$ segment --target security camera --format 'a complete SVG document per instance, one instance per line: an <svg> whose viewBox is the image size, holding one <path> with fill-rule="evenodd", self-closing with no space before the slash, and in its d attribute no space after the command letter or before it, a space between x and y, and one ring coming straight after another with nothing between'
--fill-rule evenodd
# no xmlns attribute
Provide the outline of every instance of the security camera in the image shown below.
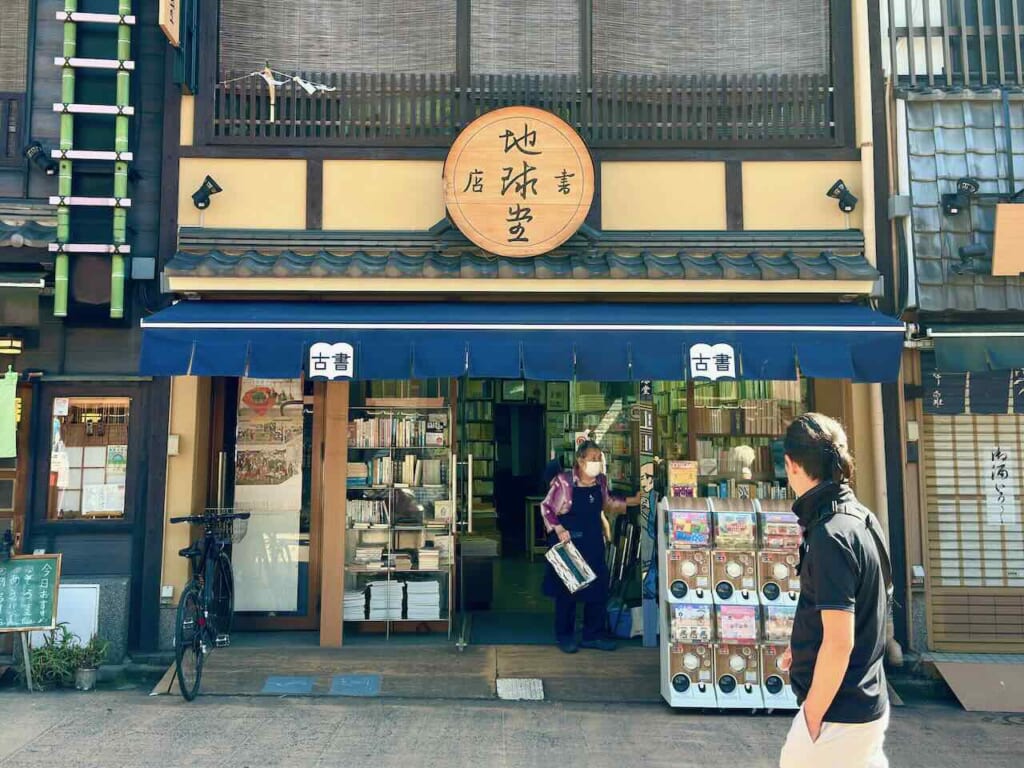
<svg viewBox="0 0 1024 768"><path fill-rule="evenodd" d="M837 199L839 209L844 213L849 213L853 212L859 199L852 194L845 184L842 179L838 179L831 187L826 194L829 198Z"/></svg>
<svg viewBox="0 0 1024 768"><path fill-rule="evenodd" d="M209 207L212 195L216 194L222 191L221 187L211 176L207 175L201 185L192 195L193 205L200 210L204 210Z"/></svg>
<svg viewBox="0 0 1024 768"><path fill-rule="evenodd" d="M960 177L956 183L956 192L943 194L940 201L945 215L957 215L969 206L971 197L979 192L980 182L972 177Z"/></svg>
<svg viewBox="0 0 1024 768"><path fill-rule="evenodd" d="M950 267L950 271L957 275L972 274L991 274L991 258L988 248L984 243L975 242L959 247L960 264L953 263Z"/></svg>
<svg viewBox="0 0 1024 768"><path fill-rule="evenodd" d="M41 170L48 176L53 176L57 174L59 169L59 165L49 157L47 153L38 141L34 141L23 149L23 156Z"/></svg>

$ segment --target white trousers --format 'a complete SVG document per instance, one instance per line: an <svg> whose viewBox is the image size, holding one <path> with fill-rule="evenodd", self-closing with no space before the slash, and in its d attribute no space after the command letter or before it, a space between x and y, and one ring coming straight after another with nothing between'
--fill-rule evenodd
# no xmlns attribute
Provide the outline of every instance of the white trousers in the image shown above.
<svg viewBox="0 0 1024 768"><path fill-rule="evenodd" d="M855 724L824 722L819 737L812 743L802 707L794 718L781 753L779 768L888 768L889 764L883 750L884 736L889 723L889 709L880 719L867 723Z"/></svg>

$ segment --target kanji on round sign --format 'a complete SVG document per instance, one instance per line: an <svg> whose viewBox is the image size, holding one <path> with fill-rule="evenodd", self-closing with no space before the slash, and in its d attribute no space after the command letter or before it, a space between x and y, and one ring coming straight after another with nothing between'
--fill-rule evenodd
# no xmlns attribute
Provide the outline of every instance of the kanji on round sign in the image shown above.
<svg viewBox="0 0 1024 768"><path fill-rule="evenodd" d="M531 256L549 252L563 243L580 228L588 212L594 195L594 169L587 147L571 126L553 114L533 107L508 107L489 112L469 124L457 138L447 156L443 174L446 205L451 219L463 234L481 248L493 254L509 256Z"/></svg>

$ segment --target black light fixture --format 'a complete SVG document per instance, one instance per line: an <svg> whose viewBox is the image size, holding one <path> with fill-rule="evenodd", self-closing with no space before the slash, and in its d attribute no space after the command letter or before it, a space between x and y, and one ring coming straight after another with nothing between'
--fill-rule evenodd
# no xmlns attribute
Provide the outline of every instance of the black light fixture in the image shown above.
<svg viewBox="0 0 1024 768"><path fill-rule="evenodd" d="M944 214L953 216L957 215L969 206L971 197L978 193L980 185L979 181L972 177L960 177L956 183L956 193L946 193L941 196L941 203Z"/></svg>
<svg viewBox="0 0 1024 768"><path fill-rule="evenodd" d="M59 169L59 164L50 158L42 146L39 141L34 141L23 149L23 156L41 170L48 176L53 176L57 174Z"/></svg>
<svg viewBox="0 0 1024 768"><path fill-rule="evenodd" d="M209 207L212 195L216 194L222 191L221 187L211 176L207 175L201 185L192 195L193 205L200 210L204 210Z"/></svg>
<svg viewBox="0 0 1024 768"><path fill-rule="evenodd" d="M830 198L837 199L839 209L844 213L848 214L854 211L859 198L852 194L845 184L842 179L838 179L830 188L826 194Z"/></svg>
<svg viewBox="0 0 1024 768"><path fill-rule="evenodd" d="M958 252L961 263L950 265L950 271L957 275L972 274L991 274L992 268L992 262L988 247L984 243L975 242L959 247Z"/></svg>

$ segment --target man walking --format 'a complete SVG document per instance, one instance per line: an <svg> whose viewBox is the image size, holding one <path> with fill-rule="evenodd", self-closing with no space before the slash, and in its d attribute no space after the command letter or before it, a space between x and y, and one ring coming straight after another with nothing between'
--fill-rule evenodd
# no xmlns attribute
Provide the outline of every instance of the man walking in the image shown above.
<svg viewBox="0 0 1024 768"><path fill-rule="evenodd" d="M801 416L788 427L785 438L785 465L790 487L799 496L793 507L803 530L800 566L801 591L787 657L793 690L801 707L790 728L780 759L780 768L888 768L882 747L890 716L883 660L886 622L891 592L891 573L878 519L856 499L848 484L854 469L843 427L833 419L814 413Z"/></svg>

